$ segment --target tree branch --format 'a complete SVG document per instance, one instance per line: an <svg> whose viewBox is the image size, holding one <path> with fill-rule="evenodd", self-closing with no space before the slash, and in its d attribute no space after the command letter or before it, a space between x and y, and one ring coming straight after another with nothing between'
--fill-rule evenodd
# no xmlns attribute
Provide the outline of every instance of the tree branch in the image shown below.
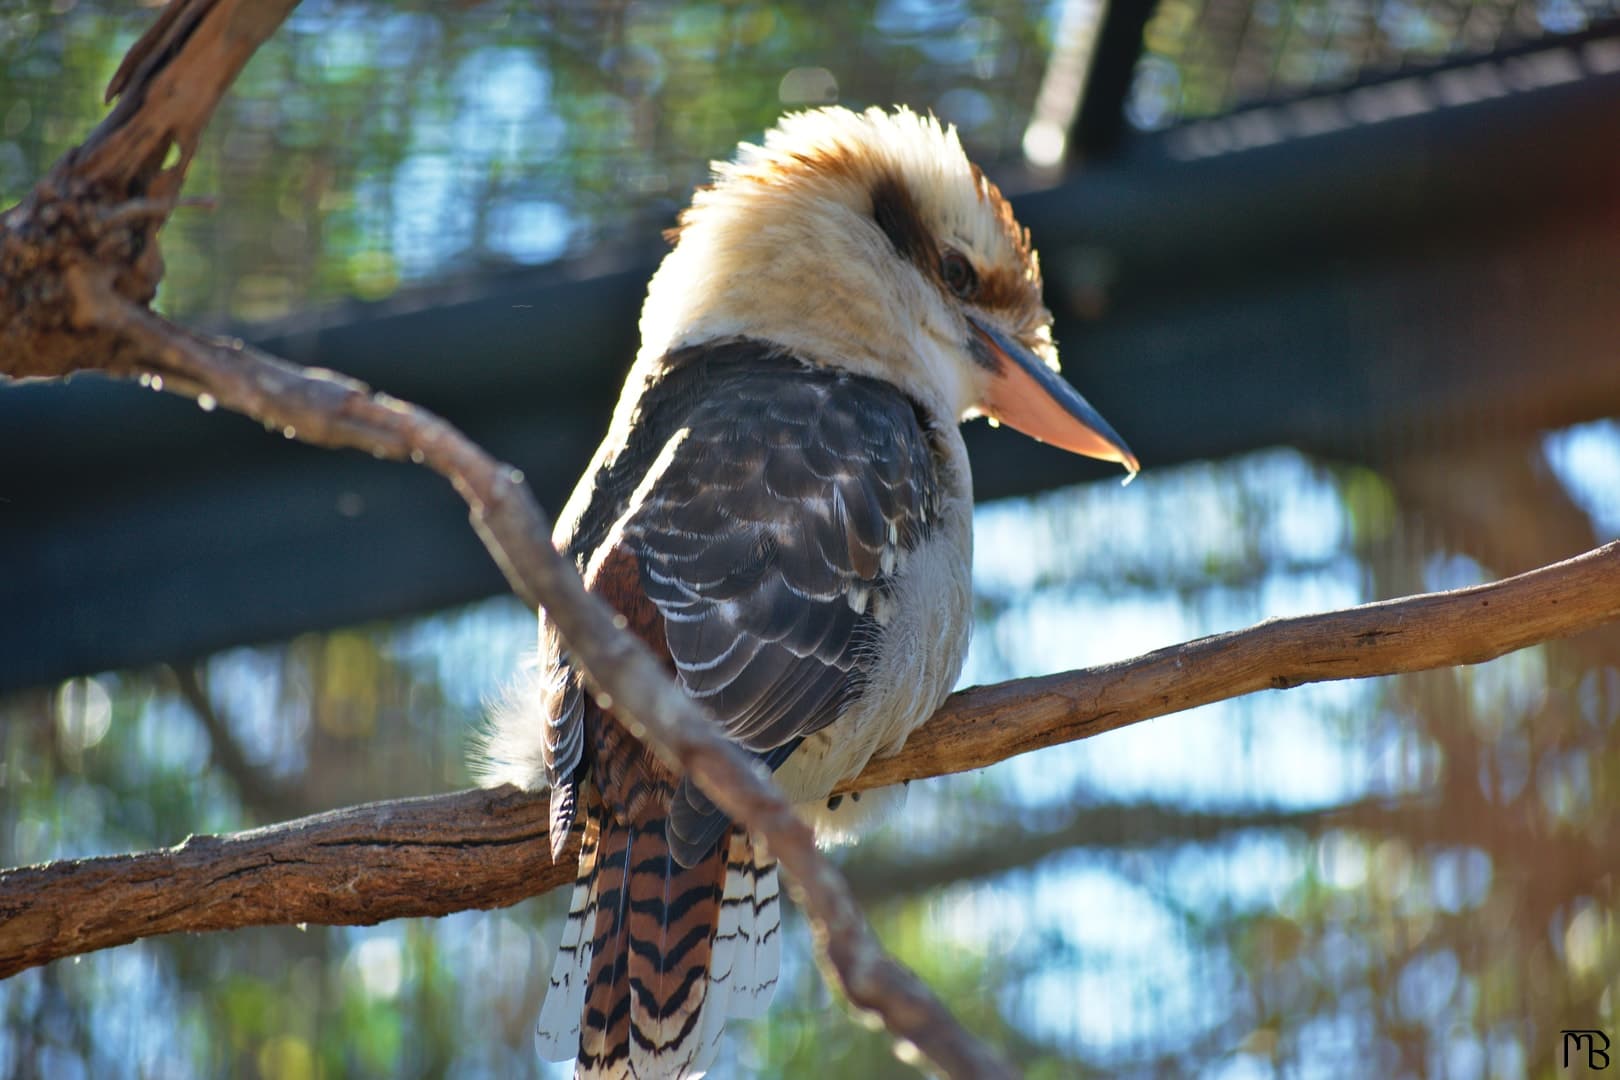
<svg viewBox="0 0 1620 1080"><path fill-rule="evenodd" d="M1620 619L1620 540L1567 560L1493 583L1366 604L1337 612L1268 620L1248 629L1207 637L1096 668L973 688L955 695L944 710L910 737L901 755L872 762L859 779L862 786L878 786L960 770L1115 729L1137 721L1267 689L1286 689L1312 682L1390 675L1482 662L1540 642L1572 636ZM993 745L993 758L974 761L976 750Z"/></svg>
<svg viewBox="0 0 1620 1080"><path fill-rule="evenodd" d="M175 664L168 668L181 696L206 732L209 740L212 762L233 782L242 805L259 821L271 821L308 806L300 807L293 791L250 763L226 720L214 705L200 675L201 665Z"/></svg>
<svg viewBox="0 0 1620 1080"><path fill-rule="evenodd" d="M975 823L966 835L954 834L945 849L898 856L891 850L856 847L840 866L854 893L867 906L926 895L966 882L1029 869L1056 854L1087 850L1101 857L1171 845L1192 844L1209 847L1232 835L1255 831L1291 829L1309 833L1332 826L1335 817L1351 807L1286 809L1260 807L1225 811L1184 809L1156 802L1106 802L1073 808L1060 821L1040 826L1023 825L1014 815Z"/></svg>
<svg viewBox="0 0 1620 1080"><path fill-rule="evenodd" d="M507 789L374 803L230 836L193 838L173 849L0 871L0 977L56 959L163 933L299 923L368 924L394 918L508 905L573 881L575 850L553 864L547 855L547 800ZM874 761L845 791L988 766L1020 753L1102 733L1137 721L1270 688L1284 689L1313 681L1380 676L1478 662L1620 619L1620 544L1619 540L1575 558L1495 583L1377 603L1335 612L1277 620L1172 647L1121 663L960 691L891 758Z"/></svg>
<svg viewBox="0 0 1620 1080"><path fill-rule="evenodd" d="M518 471L492 458L437 416L329 372L302 369L232 342L214 341L168 322L147 309L163 270L155 241L163 204L174 202L203 127L242 66L296 4L296 0L174 0L131 50L107 91L119 104L82 146L66 155L25 202L0 217L0 376L60 377L85 369L140 378L149 385L228 407L311 444L362 449L375 455L423 463L448 479L469 506L472 525L520 598L548 612L595 691L630 731L698 784L730 817L762 836L785 869L817 941L851 1003L879 1015L889 1030L952 1077L1013 1076L1011 1066L964 1030L925 985L882 950L840 876L763 768L722 736L704 709L677 687L645 644L615 627L612 609L585 591L574 567L549 544L546 519ZM187 905L192 898L171 897L168 904Z"/></svg>
<svg viewBox="0 0 1620 1080"><path fill-rule="evenodd" d="M372 803L223 837L197 836L166 850L0 871L0 977L62 957L166 933L230 929L254 925L307 923L365 925L406 915L444 915L461 909L504 907L559 883L573 871L549 857L547 800L504 789Z"/></svg>
<svg viewBox="0 0 1620 1080"><path fill-rule="evenodd" d="M138 358L118 339L78 320L63 287L67 276L93 267L123 296L142 305L152 300L164 272L156 236L174 206L199 140L225 92L260 45L281 25L298 0L173 0L131 48L107 88L106 97L117 104L83 143L67 152L22 203L0 216L0 374L16 377L59 377L87 367L125 375L138 371Z"/></svg>

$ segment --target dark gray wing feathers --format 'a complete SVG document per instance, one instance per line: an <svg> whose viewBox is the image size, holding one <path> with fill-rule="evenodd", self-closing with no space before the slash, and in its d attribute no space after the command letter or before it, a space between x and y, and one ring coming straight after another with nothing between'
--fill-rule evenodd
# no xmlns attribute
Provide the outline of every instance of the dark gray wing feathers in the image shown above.
<svg viewBox="0 0 1620 1080"><path fill-rule="evenodd" d="M642 413L664 429L662 439L647 441L640 451L647 459L633 488L643 494L636 506L624 498L619 534L638 560L643 588L664 616L666 641L682 684L714 713L729 736L776 767L800 740L834 720L861 689L897 561L925 537L937 510L938 489L931 441L916 407L890 384L806 365L747 343L730 343L694 356L672 358L673 377L696 371L699 378L649 386ZM680 861L700 858L727 822L698 791L683 783L671 812L671 842ZM646 477L654 459L662 463L659 476Z"/></svg>
<svg viewBox="0 0 1620 1080"><path fill-rule="evenodd" d="M694 405L667 466L626 518L623 536L639 560L644 588L664 615L670 651L686 689L716 712L730 736L754 751L766 751L829 723L859 686L861 643L880 631L874 607L861 599L886 585L899 549L916 545L928 525L933 495L933 460L915 410L897 390L875 381L803 368L793 371L744 371L716 380L715 392Z"/></svg>

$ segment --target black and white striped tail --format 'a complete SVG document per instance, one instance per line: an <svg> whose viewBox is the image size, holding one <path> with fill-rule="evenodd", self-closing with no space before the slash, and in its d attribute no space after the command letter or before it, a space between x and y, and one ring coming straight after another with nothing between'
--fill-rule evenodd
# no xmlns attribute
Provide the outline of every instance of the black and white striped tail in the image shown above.
<svg viewBox="0 0 1620 1080"><path fill-rule="evenodd" d="M776 863L742 831L734 828L708 857L687 869L670 857L661 816L620 823L589 791L585 792L579 869L536 1039L538 1052L547 1060L577 1059L576 1076L584 1080L666 1080L702 1076L713 1064L726 1018L762 1016L773 996L780 962L780 903Z"/></svg>

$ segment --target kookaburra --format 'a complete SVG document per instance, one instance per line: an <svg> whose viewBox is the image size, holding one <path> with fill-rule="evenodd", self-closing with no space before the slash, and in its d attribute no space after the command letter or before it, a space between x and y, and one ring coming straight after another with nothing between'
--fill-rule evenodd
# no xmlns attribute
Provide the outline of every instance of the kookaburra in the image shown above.
<svg viewBox="0 0 1620 1080"><path fill-rule="evenodd" d="M848 819L883 799L828 799L874 755L891 754L945 700L959 674L970 630L971 482L959 421L982 414L1056 446L1137 469L1136 459L1100 415L1059 376L1036 256L1002 195L965 156L954 130L908 111L824 109L788 116L757 146L744 144L695 195L649 288L640 323L641 344L607 435L560 517L554 541L576 561L589 589L609 602L736 742L758 757L826 833L848 832ZM540 1023L539 1051L552 1061L576 1057L579 1077L699 1076L713 1060L725 1019L761 1015L777 982L779 909L775 862L686 778L671 773L588 692L542 613L537 677L495 715L484 749L484 779L551 791L553 852L582 831L578 879Z"/></svg>

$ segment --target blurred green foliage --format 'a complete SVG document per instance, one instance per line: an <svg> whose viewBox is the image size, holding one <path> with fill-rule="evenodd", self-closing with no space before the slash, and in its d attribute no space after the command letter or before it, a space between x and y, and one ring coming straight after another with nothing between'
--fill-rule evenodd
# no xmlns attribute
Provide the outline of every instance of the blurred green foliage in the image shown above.
<svg viewBox="0 0 1620 1080"><path fill-rule="evenodd" d="M217 194L220 210L181 212L164 233L168 273L160 303L175 314L219 321L272 319L327 300L383 298L408 283L604 250L647 252L715 158L727 155L740 135L756 137L788 106L908 104L956 122L976 156L991 160L1013 150L1039 83L1048 35L1045 5L1031 2L818 4L537 3L493 0L450 12L433 3L310 1L261 49L215 116L187 183L190 195ZM101 91L149 12L99 0L25 0L0 17L0 207L15 202L49 162L80 139L102 114Z"/></svg>
<svg viewBox="0 0 1620 1080"><path fill-rule="evenodd" d="M1502 49L1585 30L1620 16L1615 0L1226 0L1161 0L1148 25L1127 111L1134 125L1149 131L1168 127L1180 121L1213 117L1245 105L1341 88L1357 80L1417 69L1450 59L1485 56Z"/></svg>

